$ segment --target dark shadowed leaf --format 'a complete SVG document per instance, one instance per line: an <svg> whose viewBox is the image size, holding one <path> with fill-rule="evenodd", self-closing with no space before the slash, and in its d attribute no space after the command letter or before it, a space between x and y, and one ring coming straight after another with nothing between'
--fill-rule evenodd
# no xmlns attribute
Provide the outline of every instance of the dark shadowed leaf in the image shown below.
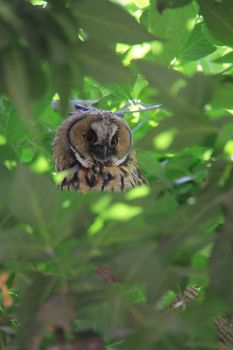
<svg viewBox="0 0 233 350"><path fill-rule="evenodd" d="M147 41L158 39L158 37L151 34L142 26L138 24L136 20L122 8L118 5L106 0L98 0L98 3L94 0L82 0L77 3L77 7L76 11L80 26L82 28L87 32L90 37L95 39L98 42L104 42L110 44L121 42L129 44L135 44Z"/></svg>
<svg viewBox="0 0 233 350"><path fill-rule="evenodd" d="M233 63L233 52L230 52L220 57L215 60L216 63Z"/></svg>
<svg viewBox="0 0 233 350"><path fill-rule="evenodd" d="M230 78L225 78L219 82L214 91L214 94L210 102L211 106L215 108L219 108L232 109L233 107L233 80L231 76L228 77Z"/></svg>
<svg viewBox="0 0 233 350"><path fill-rule="evenodd" d="M217 42L226 45L233 46L233 2L230 0L224 0L221 2L210 0L201 1L203 0L198 0L199 5L201 10L201 14L204 16L205 23L213 37L217 40Z"/></svg>
<svg viewBox="0 0 233 350"><path fill-rule="evenodd" d="M121 82L128 81L131 77L130 73L122 64L119 57L105 46L96 41L85 41L80 47L80 51L78 57L81 66L87 75L92 75L96 79L103 83L108 84L115 82Z"/></svg>
<svg viewBox="0 0 233 350"><path fill-rule="evenodd" d="M56 285L56 278L51 279L38 273L28 275L26 286L24 284L24 295L20 311L20 318L21 322L18 340L19 340L19 345L24 349L31 349L35 350L39 349L40 342L42 338L43 333L46 329L55 327L55 326L67 329L71 320L73 319L72 298L64 294L56 295L51 295Z"/></svg>
<svg viewBox="0 0 233 350"><path fill-rule="evenodd" d="M221 298L223 301L232 300L232 292L231 285L232 287L233 267L233 244L232 225L232 221L230 217L219 231L216 237L215 242L210 259L209 270L212 292L211 294L215 295Z"/></svg>
<svg viewBox="0 0 233 350"><path fill-rule="evenodd" d="M47 229L48 227L54 219L54 217L57 213L57 209L58 201L57 203L58 194L56 187L50 180L43 176L34 174L25 168L19 168L16 173L14 181L12 185L11 192L11 197L10 206L11 210L14 215L27 223L30 223L39 227L42 231Z"/></svg>
<svg viewBox="0 0 233 350"><path fill-rule="evenodd" d="M190 129L189 134L193 132L198 134L200 129L195 129L196 127L201 129L205 132L211 132L211 128L202 113L204 107L209 101L212 95L214 81L212 77L206 77L202 74L197 74L191 78L187 79L184 75L173 70L155 64L151 62L139 61L138 64L140 68L152 86L158 89L158 96L156 96L165 106L171 110L174 115L175 119L171 118L166 119L161 125L168 123L170 128L186 130L186 128ZM157 127L154 131L157 132Z"/></svg>

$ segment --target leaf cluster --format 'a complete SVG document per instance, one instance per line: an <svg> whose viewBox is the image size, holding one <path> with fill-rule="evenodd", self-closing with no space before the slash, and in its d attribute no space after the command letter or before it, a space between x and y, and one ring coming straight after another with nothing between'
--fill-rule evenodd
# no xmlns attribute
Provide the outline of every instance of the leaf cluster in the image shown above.
<svg viewBox="0 0 233 350"><path fill-rule="evenodd" d="M232 181L233 133L232 115L233 107L233 4L231 0L150 0L127 1L91 0L10 1L0 0L0 172L0 276L5 277L0 292L0 340L6 349L47 349L55 343L50 329L55 326L65 329L68 341L78 331L93 329L104 337L108 350L155 349L217 349L218 340L214 327L214 319L222 314L232 315L233 240L232 231L232 209L233 187ZM159 110L126 114L125 118L132 129L138 162L149 181L149 185L136 188L127 193L91 193L84 195L74 192L60 192L56 189L57 175L54 171L51 155L51 145L57 126L61 123L68 108L67 103L72 96L82 100L100 100L98 107L115 111L127 106L139 110L144 105L162 104ZM182 312L163 314L161 309L188 286L199 286L201 296ZM61 113L52 109L51 100L58 97L61 101Z"/></svg>

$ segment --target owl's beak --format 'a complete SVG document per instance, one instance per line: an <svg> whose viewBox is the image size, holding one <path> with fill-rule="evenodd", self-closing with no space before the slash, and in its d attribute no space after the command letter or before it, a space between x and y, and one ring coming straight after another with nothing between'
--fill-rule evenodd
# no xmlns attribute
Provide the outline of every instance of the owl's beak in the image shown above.
<svg viewBox="0 0 233 350"><path fill-rule="evenodd" d="M110 146L103 144L105 145L90 145L89 149L91 153L99 159L104 160L105 160L110 157L114 155L115 154L115 150L111 147L108 147Z"/></svg>

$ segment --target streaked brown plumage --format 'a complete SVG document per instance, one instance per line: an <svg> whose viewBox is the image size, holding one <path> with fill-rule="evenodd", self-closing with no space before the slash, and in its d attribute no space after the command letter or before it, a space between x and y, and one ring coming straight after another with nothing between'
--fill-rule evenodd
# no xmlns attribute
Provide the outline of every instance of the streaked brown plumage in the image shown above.
<svg viewBox="0 0 233 350"><path fill-rule="evenodd" d="M232 349L233 339L233 317L225 316L218 316L214 321L214 325L216 326L218 338L219 340L219 350L228 350ZM194 287L187 287L184 291L173 300L163 311L164 312L170 312L175 309L185 309L187 304L194 300L198 297L198 288Z"/></svg>
<svg viewBox="0 0 233 350"><path fill-rule="evenodd" d="M98 191L107 191L120 192L128 190L136 186L147 182L144 176L137 166L135 154L132 150L131 132L127 124L122 117L115 113L95 109L93 110L75 111L71 116L64 121L58 129L53 142L53 155L57 172L65 171L65 177L60 185L61 189L74 189L81 192Z"/></svg>

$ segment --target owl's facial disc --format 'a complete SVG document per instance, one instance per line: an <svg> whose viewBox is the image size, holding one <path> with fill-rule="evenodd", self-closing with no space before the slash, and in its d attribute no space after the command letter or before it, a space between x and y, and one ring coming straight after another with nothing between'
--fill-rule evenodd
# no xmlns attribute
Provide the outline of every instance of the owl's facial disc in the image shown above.
<svg viewBox="0 0 233 350"><path fill-rule="evenodd" d="M129 154L131 146L131 134L128 125L119 117L109 112L105 114L103 112L100 114L92 115L86 115L86 116L76 120L71 126L68 132L68 139L71 150L78 162L79 162L86 168L92 167L95 162L107 166L111 166L113 165L118 166L124 163Z"/></svg>

